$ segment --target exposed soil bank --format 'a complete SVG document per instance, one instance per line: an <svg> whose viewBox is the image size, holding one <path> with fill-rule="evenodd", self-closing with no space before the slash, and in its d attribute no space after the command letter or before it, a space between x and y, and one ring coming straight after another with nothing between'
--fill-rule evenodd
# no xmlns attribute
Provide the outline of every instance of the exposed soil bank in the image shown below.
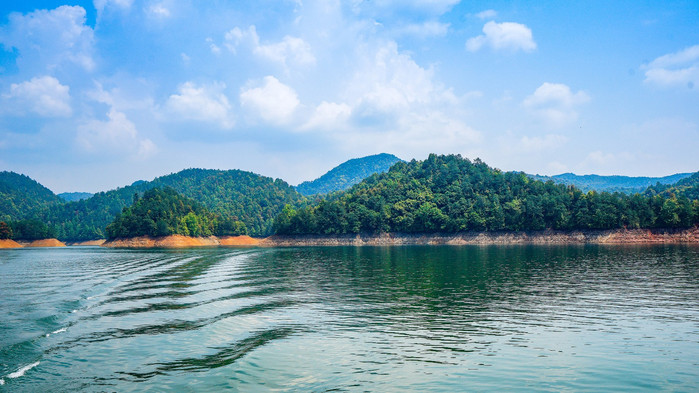
<svg viewBox="0 0 699 393"><path fill-rule="evenodd" d="M76 242L67 242L66 244L69 246L100 246L107 240L105 239L99 239L97 240L82 241Z"/></svg>
<svg viewBox="0 0 699 393"><path fill-rule="evenodd" d="M9 239L0 239L0 249L11 248L19 248L23 247L22 245L13 240Z"/></svg>
<svg viewBox="0 0 699 393"><path fill-rule="evenodd" d="M119 238L106 241L102 244L103 247L120 248L178 248L222 246L247 246L256 245L261 241L247 236L227 236L218 238L214 236L206 237L189 237L181 235L170 235L172 236L159 237L155 238L146 236L130 238Z"/></svg>
<svg viewBox="0 0 699 393"><path fill-rule="evenodd" d="M527 244L647 244L699 244L699 228L695 227L688 229L644 229L620 230L501 232L468 232L448 234L415 234L393 233L373 234L280 236L276 235L263 239L257 239L246 236L235 236L198 238L175 235L155 238L144 236L140 237L112 239L100 244L105 247L118 248L176 248L226 246L253 246L276 247L303 246L378 246L401 245L486 245Z"/></svg>
<svg viewBox="0 0 699 393"><path fill-rule="evenodd" d="M66 244L54 238L50 238L48 239L42 239L30 241L19 240L18 243L25 247L65 247Z"/></svg>
<svg viewBox="0 0 699 393"><path fill-rule="evenodd" d="M246 235L240 236L224 236L218 237L221 246L252 246L259 245L262 240L254 238Z"/></svg>
<svg viewBox="0 0 699 393"><path fill-rule="evenodd" d="M262 240L259 245L280 247L287 246L361 246L406 245L459 245L552 244L671 244L690 243L699 244L699 228L695 227L688 229L647 229L583 231L543 231L521 232L468 232L449 234L408 234L396 233L318 236L318 235L281 236L275 235Z"/></svg>

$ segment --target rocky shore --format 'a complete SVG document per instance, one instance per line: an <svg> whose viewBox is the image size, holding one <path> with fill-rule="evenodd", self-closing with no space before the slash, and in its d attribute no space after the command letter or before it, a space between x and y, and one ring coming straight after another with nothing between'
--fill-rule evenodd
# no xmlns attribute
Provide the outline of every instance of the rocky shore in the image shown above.
<svg viewBox="0 0 699 393"><path fill-rule="evenodd" d="M548 245L565 244L699 244L699 228L695 227L687 229L654 229L567 231L498 232L467 232L448 234L405 234L397 233L342 235L329 235L325 236L313 235L285 236L274 235L260 241L261 246L281 247L296 246L378 246L401 245L487 245L532 244Z"/></svg>

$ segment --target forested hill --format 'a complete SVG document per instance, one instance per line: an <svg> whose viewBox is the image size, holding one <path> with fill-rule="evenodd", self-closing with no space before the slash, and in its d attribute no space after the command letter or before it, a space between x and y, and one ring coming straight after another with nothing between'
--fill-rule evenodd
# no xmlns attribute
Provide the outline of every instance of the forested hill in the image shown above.
<svg viewBox="0 0 699 393"><path fill-rule="evenodd" d="M674 195L677 197L683 197L691 199L699 199L699 171L690 176L681 180L674 184L666 185L661 184L649 187L644 193L649 196L660 195L667 197Z"/></svg>
<svg viewBox="0 0 699 393"><path fill-rule="evenodd" d="M142 197L136 197L133 204L118 214L113 222L106 226L107 238L126 238L140 236L166 236L176 234L187 236L211 236L222 226L223 222L197 201L180 195L172 188L167 187L163 188L153 188L144 192ZM245 234L244 225L238 225L237 232L224 234ZM226 229L234 229L239 222L229 224Z"/></svg>
<svg viewBox="0 0 699 393"><path fill-rule="evenodd" d="M572 173L565 173L558 175L551 176L531 175L527 175L533 179L544 181L552 180L557 183L568 185L573 185L585 192L593 190L597 191L618 192L622 192L627 194L640 193L645 191L647 187L659 184L673 184L692 175L692 173L679 173L662 177L639 177L619 176L615 175L611 176L593 175L576 175Z"/></svg>
<svg viewBox="0 0 699 393"><path fill-rule="evenodd" d="M374 175L356 185L339 197L299 209L287 206L275 221L275 229L277 234L332 234L370 232L408 232L511 231L554 229L558 230L666 227L687 227L699 223L699 201L682 197L646 196L639 194L584 192L575 187L529 179L524 173L503 172L490 167L477 159L472 162L459 156L444 156L430 155L427 160L397 163L386 173Z"/></svg>
<svg viewBox="0 0 699 393"><path fill-rule="evenodd" d="M105 238L105 228L123 208L132 204L135 193L141 193L155 187L171 187L176 191L203 204L209 210L222 218L244 222L249 234L258 236L270 234L274 217L280 212L285 204L299 205L306 199L284 181L238 170L220 170L188 169L175 173L157 178L152 181L139 181L129 186L106 192L100 192L88 199L51 207L41 212L40 217L49 224L55 226L58 238L75 240Z"/></svg>
<svg viewBox="0 0 699 393"><path fill-rule="evenodd" d="M43 208L64 202L50 190L27 176L3 170L0 174L0 221L20 220L30 217L36 208Z"/></svg>
<svg viewBox="0 0 699 393"><path fill-rule="evenodd" d="M297 191L304 195L327 194L332 192L345 190L358 183L372 174L386 172L392 165L402 160L391 154L384 153L380 154L359 158L349 160L339 165L315 180L303 182L296 187Z"/></svg>

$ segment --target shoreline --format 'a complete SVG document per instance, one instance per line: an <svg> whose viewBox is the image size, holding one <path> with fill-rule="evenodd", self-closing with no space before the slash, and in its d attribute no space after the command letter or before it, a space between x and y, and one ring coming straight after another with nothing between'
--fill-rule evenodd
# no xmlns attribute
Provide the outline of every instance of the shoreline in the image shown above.
<svg viewBox="0 0 699 393"><path fill-rule="evenodd" d="M100 246L112 248L177 248L243 246L276 247L319 246L392 246L415 245L559 245L592 244L644 245L661 244L699 244L699 227L683 229L634 229L567 231L491 232L474 232L419 234L396 233L325 235L274 235L261 239L252 238L248 236L236 236L195 238L177 235L155 238L145 236L130 238L119 238L106 241Z"/></svg>
<svg viewBox="0 0 699 393"><path fill-rule="evenodd" d="M66 244L54 238L47 238L49 239L25 240L18 240L4 239L0 240L0 249L25 248L53 247L65 247Z"/></svg>
<svg viewBox="0 0 699 393"><path fill-rule="evenodd" d="M324 236L312 235L281 236L277 235L270 236L262 241L260 245L276 247L303 246L389 246L412 245L550 245L596 244L642 245L653 244L699 244L699 227L682 229L634 229L555 231L551 230L519 232L473 232L418 234L394 233L337 235Z"/></svg>

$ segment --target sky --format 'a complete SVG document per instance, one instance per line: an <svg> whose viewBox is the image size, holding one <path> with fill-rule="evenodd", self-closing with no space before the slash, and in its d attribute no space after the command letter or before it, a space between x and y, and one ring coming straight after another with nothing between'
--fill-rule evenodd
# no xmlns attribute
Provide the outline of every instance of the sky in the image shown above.
<svg viewBox="0 0 699 393"><path fill-rule="evenodd" d="M348 159L386 152L406 160L426 158L430 153L459 154L503 170L553 175L562 173L647 176L699 171L699 1L463 1L455 0L241 1L149 0L29 1L0 3L0 169L26 174L56 192L103 191L189 168L241 169L284 180L293 185L315 178Z"/></svg>

